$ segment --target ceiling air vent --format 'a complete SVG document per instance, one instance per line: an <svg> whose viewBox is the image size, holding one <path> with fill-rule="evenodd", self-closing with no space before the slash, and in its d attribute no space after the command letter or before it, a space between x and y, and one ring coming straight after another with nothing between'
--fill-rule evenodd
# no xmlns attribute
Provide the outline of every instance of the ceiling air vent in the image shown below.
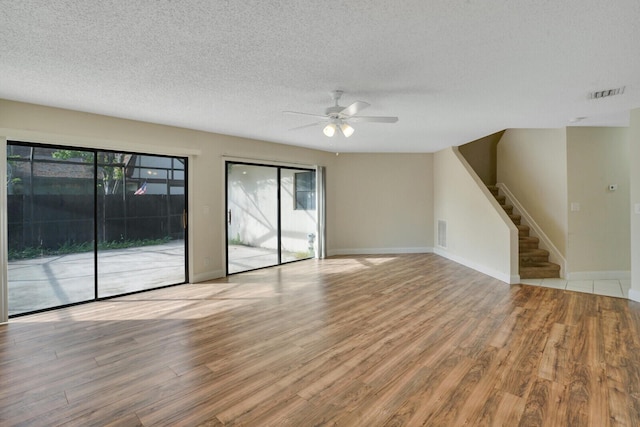
<svg viewBox="0 0 640 427"><path fill-rule="evenodd" d="M619 95L623 94L624 92L625 86L617 88L604 90L589 93L589 99L597 99Z"/></svg>

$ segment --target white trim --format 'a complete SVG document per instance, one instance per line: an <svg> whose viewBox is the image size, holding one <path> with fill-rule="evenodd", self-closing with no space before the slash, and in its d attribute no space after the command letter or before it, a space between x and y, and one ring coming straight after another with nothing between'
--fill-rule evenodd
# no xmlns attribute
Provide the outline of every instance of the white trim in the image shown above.
<svg viewBox="0 0 640 427"><path fill-rule="evenodd" d="M640 291L635 289L630 289L629 292L629 299L636 302L640 302Z"/></svg>
<svg viewBox="0 0 640 427"><path fill-rule="evenodd" d="M200 273L195 275L191 278L190 276L190 283L197 283L204 282L221 278L226 276L224 270L215 270L213 271Z"/></svg>
<svg viewBox="0 0 640 427"><path fill-rule="evenodd" d="M470 261L457 255L452 254L439 248L435 248L434 253L457 263L487 275L497 279L508 284L516 284L520 283L520 275L509 275L504 273Z"/></svg>
<svg viewBox="0 0 640 427"><path fill-rule="evenodd" d="M228 161L230 162L247 163L258 165L271 166L278 166L287 168L298 169L302 168L304 169L317 170L318 165L314 165L302 163L289 162L285 161L270 159L251 158L231 155L229 154L222 154L221 157L223 160L223 164Z"/></svg>
<svg viewBox="0 0 640 427"><path fill-rule="evenodd" d="M533 218L526 210L504 183L497 183L496 186L502 190L508 200L514 207L514 211L521 215L524 224L528 225L532 232L531 234L539 238L541 247L549 251L551 261L560 265L561 267L560 276L564 278L567 274L567 261L548 236L544 232L541 227L537 224Z"/></svg>
<svg viewBox="0 0 640 427"><path fill-rule="evenodd" d="M434 253L434 247L409 247L407 248L350 248L329 250L329 256L344 255L373 255L396 254L425 253Z"/></svg>
<svg viewBox="0 0 640 427"><path fill-rule="evenodd" d="M568 280L627 280L631 279L631 271L617 271L612 270L608 271L589 271L575 272L567 273L565 278Z"/></svg>

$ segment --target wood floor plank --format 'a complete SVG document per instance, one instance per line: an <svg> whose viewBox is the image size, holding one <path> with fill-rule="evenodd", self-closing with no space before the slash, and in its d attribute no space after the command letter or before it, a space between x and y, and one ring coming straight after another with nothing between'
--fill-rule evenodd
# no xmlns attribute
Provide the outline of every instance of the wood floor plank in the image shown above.
<svg viewBox="0 0 640 427"><path fill-rule="evenodd" d="M569 357L567 353L568 340L570 335L570 328L566 325L556 323L552 326L547 339L538 369L538 376L543 379L558 382L563 382L567 376L566 371L569 365Z"/></svg>
<svg viewBox="0 0 640 427"><path fill-rule="evenodd" d="M196 426L417 425L442 426L640 426L640 304L620 299L524 285L508 285L433 254L337 256L324 260L310 260L201 283L168 288L13 319L0 329L0 425L41 425L121 426L190 425Z"/></svg>

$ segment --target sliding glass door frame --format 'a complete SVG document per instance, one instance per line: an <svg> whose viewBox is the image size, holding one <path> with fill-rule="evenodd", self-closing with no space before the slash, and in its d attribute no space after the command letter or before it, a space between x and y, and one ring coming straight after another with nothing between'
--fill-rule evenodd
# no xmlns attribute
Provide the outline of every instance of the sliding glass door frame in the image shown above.
<svg viewBox="0 0 640 427"><path fill-rule="evenodd" d="M318 170L312 166L280 164L272 164L238 160L225 160L224 164L225 186L225 260L226 275L230 275L281 265L313 258L314 256L293 260L283 261L282 212L282 170L289 170L299 172L314 172L314 177ZM277 220L276 218L277 230L276 238L277 244L277 263L268 265L261 266L240 271L230 272L230 256L229 252L230 232L230 197L229 169L230 165L240 165L252 167L261 167L274 169L276 172L276 191ZM314 235L317 235L319 217L316 213ZM318 187L314 187L314 194Z"/></svg>
<svg viewBox="0 0 640 427"><path fill-rule="evenodd" d="M14 314L9 314L8 318L17 317L71 306L144 292L154 289L160 289L189 283L189 240L187 213L189 196L188 165L188 156L178 156L98 148L92 148L54 144L35 143L26 141L12 140L7 140L5 147L5 159L8 146L19 146L44 149L51 149L79 151L93 154L93 252L93 298L83 300ZM111 166L107 164L101 164L98 158L98 153L118 153L135 156L145 156L163 158L176 159L184 165L183 173L184 187L184 206L182 216L182 221L184 245L184 261L183 265L184 275L184 281L177 283L166 284L146 289L142 289L105 296L100 296L99 263L100 226L99 215L99 197L98 184L100 180L98 173L100 166ZM11 277L6 277L6 287L9 291ZM6 202L9 195L6 188L3 194ZM10 244L7 234L7 246ZM8 307L9 313L12 307ZM8 184L3 183L4 187Z"/></svg>

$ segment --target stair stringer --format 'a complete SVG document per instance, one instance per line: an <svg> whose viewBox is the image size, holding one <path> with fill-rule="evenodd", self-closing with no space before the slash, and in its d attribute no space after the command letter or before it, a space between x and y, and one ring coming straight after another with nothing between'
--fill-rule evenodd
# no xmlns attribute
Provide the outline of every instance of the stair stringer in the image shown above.
<svg viewBox="0 0 640 427"><path fill-rule="evenodd" d="M560 277L564 279L567 269L567 261L551 240L540 227L504 183L497 183L496 186L502 191L509 203L514 207L514 211L521 216L521 222L530 227L530 234L535 237L539 237L539 247L548 251L549 253L549 260L554 263L560 265Z"/></svg>

